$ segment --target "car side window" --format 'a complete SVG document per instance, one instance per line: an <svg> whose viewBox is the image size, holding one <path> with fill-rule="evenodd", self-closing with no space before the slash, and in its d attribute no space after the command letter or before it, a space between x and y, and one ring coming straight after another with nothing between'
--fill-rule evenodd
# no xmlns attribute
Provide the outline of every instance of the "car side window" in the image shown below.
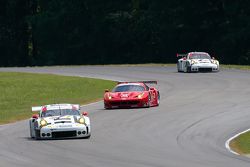
<svg viewBox="0 0 250 167"><path fill-rule="evenodd" d="M145 83L145 87L148 92L149 88Z"/></svg>

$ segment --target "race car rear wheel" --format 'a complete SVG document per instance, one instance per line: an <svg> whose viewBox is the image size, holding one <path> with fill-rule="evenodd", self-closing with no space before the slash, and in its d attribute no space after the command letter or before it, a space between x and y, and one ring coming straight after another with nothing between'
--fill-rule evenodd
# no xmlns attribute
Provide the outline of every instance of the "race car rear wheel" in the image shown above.
<svg viewBox="0 0 250 167"><path fill-rule="evenodd" d="M145 107L149 108L150 106L151 99L151 95L149 93L148 97L147 106Z"/></svg>
<svg viewBox="0 0 250 167"><path fill-rule="evenodd" d="M158 107L160 103L160 94L158 90L157 104Z"/></svg>

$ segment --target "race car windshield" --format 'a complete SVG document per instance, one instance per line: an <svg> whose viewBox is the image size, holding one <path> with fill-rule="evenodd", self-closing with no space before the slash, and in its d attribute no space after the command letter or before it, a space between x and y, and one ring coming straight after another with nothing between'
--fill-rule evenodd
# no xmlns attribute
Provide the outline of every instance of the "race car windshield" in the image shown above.
<svg viewBox="0 0 250 167"><path fill-rule="evenodd" d="M65 109L59 109L55 110L47 110L46 112L42 112L41 117L45 117L56 116L73 115L80 115L80 114L79 110Z"/></svg>
<svg viewBox="0 0 250 167"><path fill-rule="evenodd" d="M145 91L144 87L139 85L121 85L123 86L118 86L114 88L112 92L132 92L133 91L138 92Z"/></svg>
<svg viewBox="0 0 250 167"><path fill-rule="evenodd" d="M211 57L207 54L193 54L188 57L191 59L211 59Z"/></svg>

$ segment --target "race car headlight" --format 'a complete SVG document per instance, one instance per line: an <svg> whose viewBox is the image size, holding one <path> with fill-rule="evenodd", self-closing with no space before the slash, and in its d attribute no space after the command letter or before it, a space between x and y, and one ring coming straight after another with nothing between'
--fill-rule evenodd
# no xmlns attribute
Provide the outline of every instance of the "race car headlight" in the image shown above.
<svg viewBox="0 0 250 167"><path fill-rule="evenodd" d="M43 119L40 121L40 126L42 127L47 125L47 121Z"/></svg>
<svg viewBox="0 0 250 167"><path fill-rule="evenodd" d="M85 122L85 120L82 116L78 121L80 124L84 124Z"/></svg>
<svg viewBox="0 0 250 167"><path fill-rule="evenodd" d="M112 97L109 93L107 96L109 100L113 98Z"/></svg>
<svg viewBox="0 0 250 167"><path fill-rule="evenodd" d="M191 60L191 64L196 64L198 63L194 60Z"/></svg>
<svg viewBox="0 0 250 167"><path fill-rule="evenodd" d="M216 60L212 60L212 63L218 65L220 63Z"/></svg>
<svg viewBox="0 0 250 167"><path fill-rule="evenodd" d="M143 96L144 94L144 93L140 94L137 96L140 100Z"/></svg>

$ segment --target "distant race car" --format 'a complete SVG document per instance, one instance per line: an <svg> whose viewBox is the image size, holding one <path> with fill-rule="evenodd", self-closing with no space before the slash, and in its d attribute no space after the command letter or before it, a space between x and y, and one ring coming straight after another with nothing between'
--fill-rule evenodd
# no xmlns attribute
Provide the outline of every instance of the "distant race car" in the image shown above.
<svg viewBox="0 0 250 167"><path fill-rule="evenodd" d="M177 57L182 57L178 60L177 64L177 68L178 72L218 72L219 70L219 61L214 59L214 56L212 59L209 54L205 52L191 52L187 54L177 54Z"/></svg>
<svg viewBox="0 0 250 167"><path fill-rule="evenodd" d="M104 97L104 108L108 109L117 108L140 107L145 107L158 106L160 102L160 95L159 91L155 88L154 87L150 87L146 84L157 84L157 81L136 81L134 82L118 82L117 86L111 91L107 90L105 90Z"/></svg>
<svg viewBox="0 0 250 167"><path fill-rule="evenodd" d="M29 119L30 130L30 134L31 138L40 139L44 139L67 138L88 138L91 136L90 121L89 117L87 117L87 112L83 112L82 116L80 113L80 106L75 104L50 104L52 105L48 105L36 107L32 107L32 111L39 111L39 114L34 114L30 120Z"/></svg>

